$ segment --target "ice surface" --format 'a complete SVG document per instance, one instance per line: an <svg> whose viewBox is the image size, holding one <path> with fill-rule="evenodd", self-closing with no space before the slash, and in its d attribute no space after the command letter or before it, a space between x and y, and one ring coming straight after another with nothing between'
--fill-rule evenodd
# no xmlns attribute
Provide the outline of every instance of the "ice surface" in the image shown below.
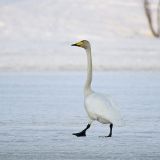
<svg viewBox="0 0 160 160"><path fill-rule="evenodd" d="M0 5L0 70L12 70L16 71L27 70L72 70L83 69L86 62L84 55L81 50L71 48L69 44L82 39L87 39L91 41L94 58L94 67L101 70L114 69L160 69L160 64L159 62L160 56L159 52L160 48L159 41L151 37L145 17L141 0L95 0L85 1L87 0L38 0L1 0Z"/></svg>
<svg viewBox="0 0 160 160"><path fill-rule="evenodd" d="M52 73L47 73L0 73L0 80L0 160L15 160L19 159L24 160L49 160L54 159L58 160L69 159L97 159L119 159L126 160L130 159L153 160L160 160L160 154L159 150L160 146L160 106L159 108L160 100L160 72L105 72L95 73L93 86L96 91L110 94L116 101L119 104L122 115L123 114L126 121L126 127L113 128L113 138L99 138L99 136L109 134L109 127L95 122L87 132L87 137L79 138L72 136L72 133L82 130L87 125L87 117L83 105L83 85L85 77L85 72L62 72Z"/></svg>

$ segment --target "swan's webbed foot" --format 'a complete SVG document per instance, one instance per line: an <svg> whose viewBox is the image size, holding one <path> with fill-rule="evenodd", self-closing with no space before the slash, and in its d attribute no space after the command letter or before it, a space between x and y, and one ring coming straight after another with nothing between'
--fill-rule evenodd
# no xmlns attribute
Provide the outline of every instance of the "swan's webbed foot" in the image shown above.
<svg viewBox="0 0 160 160"><path fill-rule="evenodd" d="M98 136L104 138L112 137L112 132L113 124L111 122L110 127L110 132L108 136Z"/></svg>
<svg viewBox="0 0 160 160"><path fill-rule="evenodd" d="M80 131L82 132L76 133L71 134L74 135L78 137L82 137L86 136L86 132L84 131Z"/></svg>
<svg viewBox="0 0 160 160"><path fill-rule="evenodd" d="M107 137L112 137L112 135L108 134L110 135L106 136Z"/></svg>
<svg viewBox="0 0 160 160"><path fill-rule="evenodd" d="M113 137L110 135L106 136L99 136L100 138L104 138Z"/></svg>
<svg viewBox="0 0 160 160"><path fill-rule="evenodd" d="M98 136L101 138L105 138L112 137L112 135L110 134L107 136Z"/></svg>
<svg viewBox="0 0 160 160"><path fill-rule="evenodd" d="M78 133L74 133L71 135L74 135L78 137L82 137L86 136L86 130L90 128L90 124L88 124L86 128L82 131Z"/></svg>

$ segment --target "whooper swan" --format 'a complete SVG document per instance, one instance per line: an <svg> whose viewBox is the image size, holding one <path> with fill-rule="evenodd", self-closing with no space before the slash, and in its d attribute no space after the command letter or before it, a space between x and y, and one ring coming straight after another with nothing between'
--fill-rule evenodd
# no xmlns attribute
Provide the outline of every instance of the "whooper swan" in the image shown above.
<svg viewBox="0 0 160 160"><path fill-rule="evenodd" d="M71 45L83 48L86 50L88 66L87 69L87 77L86 82L84 88L84 100L85 108L89 118L89 121L87 126L85 129L78 133L74 133L72 134L78 137L85 136L86 136L86 130L89 129L93 121L97 120L99 122L103 124L110 124L110 132L108 136L103 136L106 137L111 137L112 135L112 131L113 125L117 125L118 126L122 125L122 121L123 122L120 114L115 107L115 106L111 98L108 96L98 93L94 92L91 87L92 77L92 64L91 47L89 41L85 40L83 40L77 43Z"/></svg>

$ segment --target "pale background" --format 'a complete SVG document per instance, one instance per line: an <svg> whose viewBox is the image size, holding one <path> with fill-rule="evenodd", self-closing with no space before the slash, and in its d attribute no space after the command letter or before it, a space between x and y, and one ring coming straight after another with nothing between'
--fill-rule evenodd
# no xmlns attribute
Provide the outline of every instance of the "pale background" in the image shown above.
<svg viewBox="0 0 160 160"><path fill-rule="evenodd" d="M70 47L71 43L84 39L90 40L92 44L94 68L102 70L114 69L145 70L160 70L160 64L159 62L160 56L159 52L160 48L159 39L153 38L149 30L146 18L144 13L142 0L75 0L6 0L0 0L0 71L27 71L62 70L72 70L83 69L85 68L86 60L82 50Z"/></svg>

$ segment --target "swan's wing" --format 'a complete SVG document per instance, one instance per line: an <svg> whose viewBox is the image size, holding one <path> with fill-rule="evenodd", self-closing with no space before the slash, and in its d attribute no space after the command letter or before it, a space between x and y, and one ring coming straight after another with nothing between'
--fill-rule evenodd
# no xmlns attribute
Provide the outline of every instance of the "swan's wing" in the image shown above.
<svg viewBox="0 0 160 160"><path fill-rule="evenodd" d="M124 126L124 121L119 110L118 105L114 102L116 101L113 101L112 97L108 96L109 95L104 95L105 99L104 101L105 101L106 110L105 115L109 117L111 121L114 124L118 126Z"/></svg>
<svg viewBox="0 0 160 160"><path fill-rule="evenodd" d="M96 114L97 116L103 118L101 119L105 119L111 122L115 125L119 126L123 126L124 124L123 125L122 115L121 117L120 113L116 107L116 106L111 97L106 95L96 93L92 94L89 98L88 96L89 102L89 107L90 105L89 109L91 113L92 112L95 116Z"/></svg>

